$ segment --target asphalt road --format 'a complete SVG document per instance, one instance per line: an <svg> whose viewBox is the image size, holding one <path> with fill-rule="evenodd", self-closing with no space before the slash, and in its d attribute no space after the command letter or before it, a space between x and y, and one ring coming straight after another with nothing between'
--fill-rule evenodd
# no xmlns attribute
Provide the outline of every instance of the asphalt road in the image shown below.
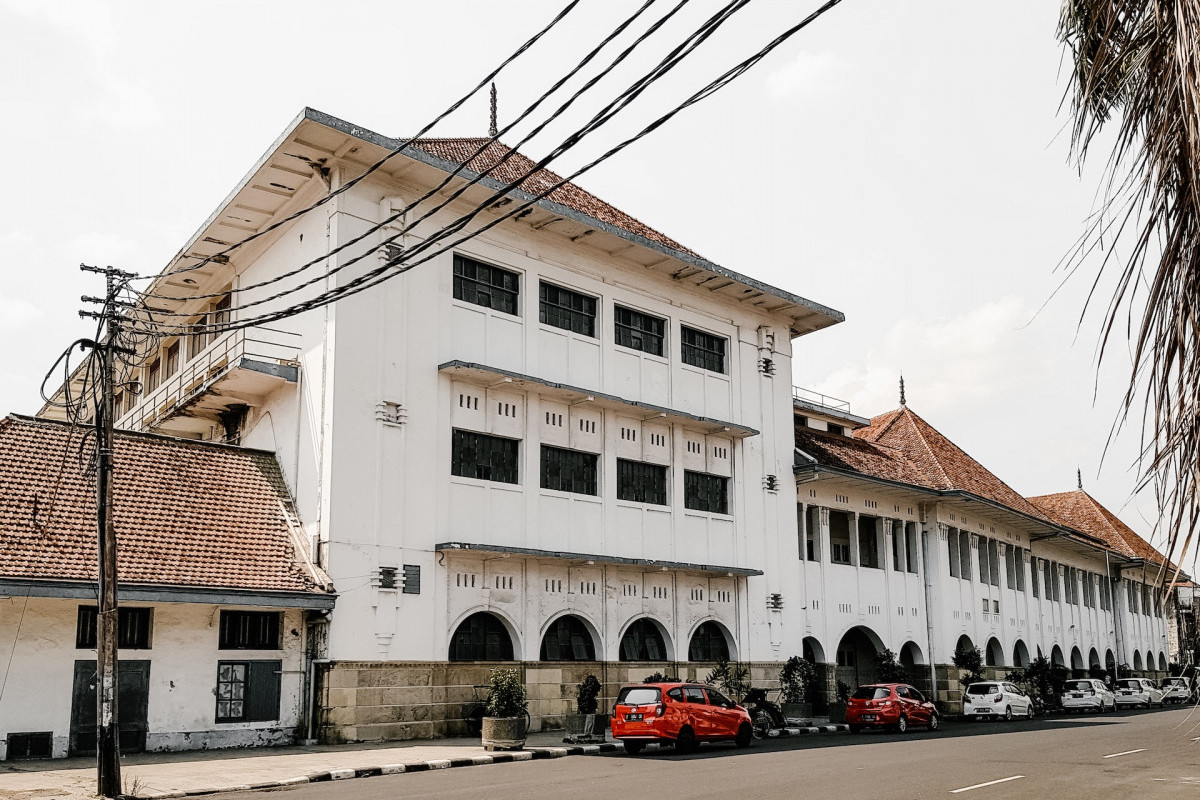
<svg viewBox="0 0 1200 800"><path fill-rule="evenodd" d="M1021 722L947 723L935 734L916 729L904 735L874 732L857 735L810 736L759 742L745 751L727 745L704 745L696 755L679 756L668 750L631 757L623 754L584 756L368 778L217 797L274 800L434 798L570 798L579 796L634 798L761 798L834 797L841 799L964 798L968 800L1106 798L1198 798L1200 790L1200 709L1187 708L1086 716L1054 717Z"/></svg>

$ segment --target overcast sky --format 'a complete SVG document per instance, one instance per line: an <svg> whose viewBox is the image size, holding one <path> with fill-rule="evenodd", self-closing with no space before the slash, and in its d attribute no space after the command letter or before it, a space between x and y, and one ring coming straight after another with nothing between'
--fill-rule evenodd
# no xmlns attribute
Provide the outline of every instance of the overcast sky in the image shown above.
<svg viewBox="0 0 1200 800"><path fill-rule="evenodd" d="M1144 536L1154 528L1153 497L1132 498L1139 427L1120 433L1101 462L1128 373L1127 344L1120 340L1099 375L1095 360L1102 305L1079 322L1096 265L1067 281L1057 267L1095 204L1096 170L1080 175L1070 162L1060 103L1066 83L1055 33L1056 2L1013 0L999 5L958 0L846 0L734 84L581 179L581 185L716 262L845 312L846 323L798 340L793 382L850 401L854 412L869 417L897 407L901 371L911 407L1025 496L1071 490L1079 466L1087 489ZM100 293L100 281L77 273L81 260L146 272L159 271L305 105L391 136L410 135L456 99L559 9L565 0L393 2L81 3L0 0L0 147L7 155L7 190L0 199L0 347L0 410L33 414L40 406L36 387L59 350L86 330L76 318L80 295ZM558 169L582 163L818 6L814 0L757 0L611 130L603 131ZM583 0L561 28L498 78L502 125L638 4L631 0ZM488 101L482 94L433 131L446 136L486 134ZM718 8L716 0L692 0L679 22L695 22ZM657 55L684 30L678 25L658 40ZM649 56L627 62L627 79Z"/></svg>

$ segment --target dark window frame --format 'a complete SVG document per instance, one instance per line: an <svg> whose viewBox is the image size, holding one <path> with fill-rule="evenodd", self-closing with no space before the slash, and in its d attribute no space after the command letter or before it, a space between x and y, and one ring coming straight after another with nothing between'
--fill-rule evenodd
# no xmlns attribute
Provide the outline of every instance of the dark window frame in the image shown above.
<svg viewBox="0 0 1200 800"><path fill-rule="evenodd" d="M614 341L616 345L660 357L665 356L666 336L666 319L614 303Z"/></svg>
<svg viewBox="0 0 1200 800"><path fill-rule="evenodd" d="M729 515L729 478L696 471L684 470L684 505L686 509L710 513Z"/></svg>
<svg viewBox="0 0 1200 800"><path fill-rule="evenodd" d="M455 428L452 432L451 455L451 476L518 485L520 475L519 440Z"/></svg>
<svg viewBox="0 0 1200 800"><path fill-rule="evenodd" d="M726 365L728 338L684 325L680 326L681 359L683 363L719 374L727 374Z"/></svg>
<svg viewBox="0 0 1200 800"><path fill-rule="evenodd" d="M118 610L117 636L119 649L139 650L152 649L153 607L143 607L121 606ZM77 626L76 649L96 649L97 645L98 606L80 605L77 614Z"/></svg>
<svg viewBox="0 0 1200 800"><path fill-rule="evenodd" d="M663 506L670 506L669 485L666 466L652 463L617 458L617 496L619 500Z"/></svg>
<svg viewBox="0 0 1200 800"><path fill-rule="evenodd" d="M596 325L598 310L598 301L596 297L545 281L539 281L539 321L543 324L591 338L596 338Z"/></svg>
<svg viewBox="0 0 1200 800"><path fill-rule="evenodd" d="M280 719L282 668L282 660L219 660L217 664L217 679L215 691L215 723L262 722L276 721Z"/></svg>
<svg viewBox="0 0 1200 800"><path fill-rule="evenodd" d="M566 662L583 661L587 662L596 661L595 642L589 630L580 617L568 613L555 620L547 629L542 639L540 650L540 662Z"/></svg>
<svg viewBox="0 0 1200 800"><path fill-rule="evenodd" d="M221 609L219 621L218 650L282 650L282 611L256 611L236 609Z"/></svg>
<svg viewBox="0 0 1200 800"><path fill-rule="evenodd" d="M453 260L453 283L452 292L454 299L469 303L514 316L519 316L520 278L519 273L455 253Z"/></svg>
<svg viewBox="0 0 1200 800"><path fill-rule="evenodd" d="M515 661L516 646L507 628L497 615L483 611L472 614L462 621L452 633L450 639L448 658L449 662L492 661Z"/></svg>
<svg viewBox="0 0 1200 800"><path fill-rule="evenodd" d="M597 497L599 493L599 455L592 453L542 444L541 448L540 463L540 489L558 491Z"/></svg>

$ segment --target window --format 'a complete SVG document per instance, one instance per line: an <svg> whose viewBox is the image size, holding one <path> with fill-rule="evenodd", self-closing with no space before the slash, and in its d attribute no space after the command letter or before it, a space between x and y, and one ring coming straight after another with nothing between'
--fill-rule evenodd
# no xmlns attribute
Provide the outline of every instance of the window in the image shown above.
<svg viewBox="0 0 1200 800"><path fill-rule="evenodd" d="M905 536L903 523L898 523L892 522L892 534L893 566L894 571L904 571L905 567Z"/></svg>
<svg viewBox="0 0 1200 800"><path fill-rule="evenodd" d="M214 326L219 326L227 323L230 319L231 296L227 294L213 304L213 309L209 315L209 323ZM207 338L209 344L213 343L217 338L225 333L225 331L216 330L209 333Z"/></svg>
<svg viewBox="0 0 1200 800"><path fill-rule="evenodd" d="M960 532L959 539L960 569L962 580L970 580L971 570L971 558L970 535L965 532Z"/></svg>
<svg viewBox="0 0 1200 800"><path fill-rule="evenodd" d="M698 472L684 471L684 504L686 509L722 514L728 514L728 478Z"/></svg>
<svg viewBox="0 0 1200 800"><path fill-rule="evenodd" d="M633 622L625 632L620 643L619 660L624 661L658 661L667 659L667 652L664 638L655 624L648 619L642 618Z"/></svg>
<svg viewBox="0 0 1200 800"><path fill-rule="evenodd" d="M657 356L663 356L664 350L665 320L640 312L617 305L614 310L615 344Z"/></svg>
<svg viewBox="0 0 1200 800"><path fill-rule="evenodd" d="M905 523L907 555L907 571L914 574L918 573L919 569L919 541L916 523Z"/></svg>
<svg viewBox="0 0 1200 800"><path fill-rule="evenodd" d="M809 506L806 511L804 528L805 546L805 557L810 561L818 561L820 557L819 545L820 541L820 508L816 506Z"/></svg>
<svg viewBox="0 0 1200 800"><path fill-rule="evenodd" d="M1052 599L1057 602L1060 602L1062 598L1061 585L1061 580L1059 566L1054 562L1050 562L1048 568L1050 573L1052 589Z"/></svg>
<svg viewBox="0 0 1200 800"><path fill-rule="evenodd" d="M456 254L453 263L453 298L478 305L507 314L516 315L519 290L519 277L517 273L484 263Z"/></svg>
<svg viewBox="0 0 1200 800"><path fill-rule="evenodd" d="M205 318L202 316L189 326L188 345L188 360L194 358L206 347L206 338L201 329L205 322Z"/></svg>
<svg viewBox="0 0 1200 800"><path fill-rule="evenodd" d="M218 661L216 701L216 722L239 722L272 721L279 719L281 672L281 661Z"/></svg>
<svg viewBox="0 0 1200 800"><path fill-rule="evenodd" d="M1039 591L1039 572L1036 559L1031 557L1030 562L1030 568L1031 590L1033 598L1037 598L1040 596Z"/></svg>
<svg viewBox="0 0 1200 800"><path fill-rule="evenodd" d="M541 445L541 488L588 495L598 495L597 472L598 457L594 454L543 445Z"/></svg>
<svg viewBox="0 0 1200 800"><path fill-rule="evenodd" d="M280 649L280 612L272 612L229 610L221 610L218 649L236 649L267 650Z"/></svg>
<svg viewBox="0 0 1200 800"><path fill-rule="evenodd" d="M868 516L858 516L858 541L860 565L869 568L881 568L878 548L878 536L876 528L877 518Z"/></svg>
<svg viewBox="0 0 1200 800"><path fill-rule="evenodd" d="M845 430L844 426L831 423L827 423L827 428L828 432L835 435L841 436L845 435Z"/></svg>
<svg viewBox="0 0 1200 800"><path fill-rule="evenodd" d="M155 358L146 369L146 375L145 382L146 384L145 391L148 392L152 391L158 387L160 383L160 361Z"/></svg>
<svg viewBox="0 0 1200 800"><path fill-rule="evenodd" d="M511 439L455 429L452 433L451 474L457 476L513 484L518 483L518 440Z"/></svg>
<svg viewBox="0 0 1200 800"><path fill-rule="evenodd" d="M555 621L547 631L542 641L540 657L541 661L595 661L594 641L580 618L568 614Z"/></svg>
<svg viewBox="0 0 1200 800"><path fill-rule="evenodd" d="M1057 579L1056 570L1053 569L1051 562L1042 559L1043 577L1043 587L1045 599L1050 600L1057 600ZM1052 581L1052 572L1055 572L1054 578Z"/></svg>
<svg viewBox="0 0 1200 800"><path fill-rule="evenodd" d="M1013 562L1014 566L1016 589L1022 592L1026 591L1025 570L1025 554L1023 550L1014 548L1010 546L1008 547L1009 560Z"/></svg>
<svg viewBox="0 0 1200 800"><path fill-rule="evenodd" d="M618 499L622 500L660 505L668 505L667 486L667 467L622 459L617 459Z"/></svg>
<svg viewBox="0 0 1200 800"><path fill-rule="evenodd" d="M539 318L542 323L589 337L595 337L596 306L596 298L554 285L542 282L539 288L540 301L539 308Z"/></svg>
<svg viewBox="0 0 1200 800"><path fill-rule="evenodd" d="M976 537L977 547L979 570L979 580L981 584L987 584L991 582L990 577L990 560L988 552L988 540Z"/></svg>
<svg viewBox="0 0 1200 800"><path fill-rule="evenodd" d="M1016 589L1016 563L1017 555L1015 549L1010 545L1001 545L1004 549L1006 570L1007 589Z"/></svg>
<svg viewBox="0 0 1200 800"><path fill-rule="evenodd" d="M178 339L166 347L164 357L164 377L171 377L178 371L179 365L180 345Z"/></svg>
<svg viewBox="0 0 1200 800"><path fill-rule="evenodd" d="M117 646L121 649L151 649L151 630L152 608L118 607ZM80 606L78 610L76 649L95 649L97 645L98 606Z"/></svg>
<svg viewBox="0 0 1200 800"><path fill-rule="evenodd" d="M829 521L831 556L831 563L850 565L850 544L849 515L844 512L830 510L829 515Z"/></svg>
<svg viewBox="0 0 1200 800"><path fill-rule="evenodd" d="M727 641L721 629L717 623L709 621L700 625L692 636L689 646L689 660L696 662L715 662L729 659L730 654Z"/></svg>
<svg viewBox="0 0 1200 800"><path fill-rule="evenodd" d="M986 550L990 568L990 583L995 586L1000 587L1000 543L996 540L988 539Z"/></svg>
<svg viewBox="0 0 1200 800"><path fill-rule="evenodd" d="M725 374L725 367L726 339L685 326L681 326L681 358L684 363L718 373Z"/></svg>
<svg viewBox="0 0 1200 800"><path fill-rule="evenodd" d="M511 661L514 657L513 641L506 628L499 618L489 612L478 612L465 619L454 632L450 642L449 653L449 661Z"/></svg>
<svg viewBox="0 0 1200 800"><path fill-rule="evenodd" d="M949 562L949 569L951 577L957 578L960 577L960 561L958 551L958 541L959 535L957 529L949 529L947 535Z"/></svg>

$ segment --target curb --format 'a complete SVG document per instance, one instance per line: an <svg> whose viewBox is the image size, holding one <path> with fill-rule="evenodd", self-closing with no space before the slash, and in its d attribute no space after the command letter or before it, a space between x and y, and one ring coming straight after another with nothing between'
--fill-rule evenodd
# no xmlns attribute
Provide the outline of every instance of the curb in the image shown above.
<svg viewBox="0 0 1200 800"><path fill-rule="evenodd" d="M623 747L619 742L557 747L541 747L518 751L491 753L461 758L428 760L368 767L329 770L280 780L251 784L239 784L210 788L123 796L131 800L163 800L284 787L297 785L368 777L505 763L554 759L570 756L596 755L621 751ZM772 738L849 731L846 724L804 727L791 727L780 729ZM659 745L651 744L648 749L660 749Z"/></svg>

